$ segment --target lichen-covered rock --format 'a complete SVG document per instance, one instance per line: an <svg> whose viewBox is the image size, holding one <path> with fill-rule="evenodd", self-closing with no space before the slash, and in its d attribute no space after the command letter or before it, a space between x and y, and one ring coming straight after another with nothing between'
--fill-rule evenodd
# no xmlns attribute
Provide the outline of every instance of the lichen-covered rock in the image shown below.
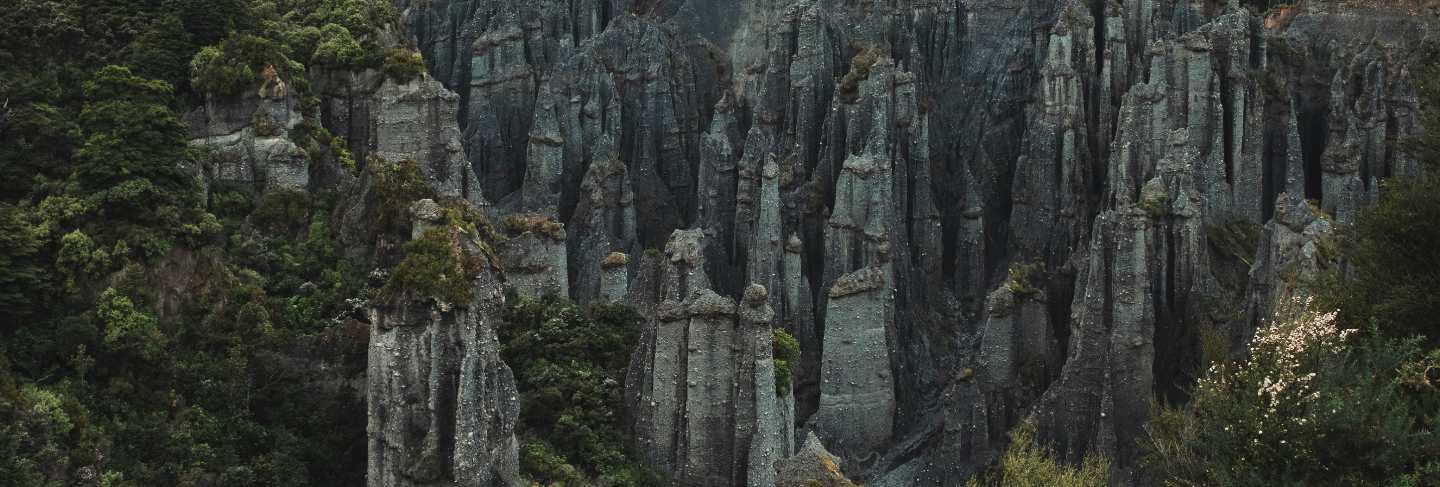
<svg viewBox="0 0 1440 487"><path fill-rule="evenodd" d="M372 487L467 486L478 487L523 485L518 470L518 445L514 432L520 413L518 395L511 370L501 359L495 329L504 299L497 276L487 269L471 283L472 301L463 303L442 303L402 290L396 296L376 302L366 313L371 326L367 378L369 456L367 482ZM462 234L462 245L475 246Z"/></svg>

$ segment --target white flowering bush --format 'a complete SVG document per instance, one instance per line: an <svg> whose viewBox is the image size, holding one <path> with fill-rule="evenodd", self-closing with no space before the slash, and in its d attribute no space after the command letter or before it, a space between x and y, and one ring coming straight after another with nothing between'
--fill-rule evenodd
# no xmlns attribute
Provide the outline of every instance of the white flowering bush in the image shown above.
<svg viewBox="0 0 1440 487"><path fill-rule="evenodd" d="M1399 341L1346 328L1337 323L1335 311L1321 310L1308 298L1282 304L1274 319L1258 328L1243 361L1212 364L1195 386L1191 402L1186 408L1156 407L1147 440L1149 469L1157 478L1170 485L1423 485L1440 479L1440 439L1434 432L1436 396L1409 388L1396 372L1428 359L1420 354L1419 340Z"/></svg>

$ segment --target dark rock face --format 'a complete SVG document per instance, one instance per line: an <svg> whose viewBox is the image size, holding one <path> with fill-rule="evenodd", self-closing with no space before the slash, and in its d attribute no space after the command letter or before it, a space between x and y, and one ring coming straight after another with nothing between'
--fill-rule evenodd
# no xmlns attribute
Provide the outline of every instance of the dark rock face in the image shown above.
<svg viewBox="0 0 1440 487"><path fill-rule="evenodd" d="M1307 4L1258 17L1246 11L1179 2L1110 3L928 0L563 1L435 0L398 2L436 80L457 93L453 114L467 164L457 164L447 135L416 136L426 155L494 202L496 212L535 214L564 225L563 237L520 236L509 251L526 271L506 279L529 289L566 289L574 300L626 300L649 319L626 383L637 449L646 462L682 485L773 485L775 463L797 449L794 431L809 432L840 460L848 477L873 485L955 485L996 457L1010 428L1026 417L1069 459L1097 450L1115 459L1115 480L1130 483L1150 399L1173 392L1194 368L1200 326L1220 326L1240 348L1294 273L1323 267L1330 221L1346 222L1377 195L1380 180L1421 170L1391 143L1418 132L1411 63L1429 21L1387 8ZM792 398L766 388L770 327L787 328L802 344ZM1235 226L1262 229L1254 252L1223 252L1218 231ZM757 302L746 289L767 290Z"/></svg>

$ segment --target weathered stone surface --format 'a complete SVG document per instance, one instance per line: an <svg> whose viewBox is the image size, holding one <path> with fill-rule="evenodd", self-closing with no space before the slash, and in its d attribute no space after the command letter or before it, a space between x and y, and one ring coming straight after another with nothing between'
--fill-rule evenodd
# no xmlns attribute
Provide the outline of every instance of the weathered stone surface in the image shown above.
<svg viewBox="0 0 1440 487"><path fill-rule="evenodd" d="M513 432L520 413L517 389L510 369L501 359L494 327L504 300L496 275L486 270L471 284L475 298L469 303L439 303L406 293L373 305L366 313L371 326L367 378L369 456L367 482L371 487L472 486L523 486L518 470L518 444Z"/></svg>
<svg viewBox="0 0 1440 487"><path fill-rule="evenodd" d="M566 240L569 251L570 297L579 302L586 302L599 296L602 277L604 273L602 267L603 259L612 252L629 252L636 244L636 224L634 206L634 190L627 176L627 165L611 156L593 161L581 186L581 198L569 225L570 233L576 236Z"/></svg>
<svg viewBox="0 0 1440 487"><path fill-rule="evenodd" d="M1101 213L1096 221L1087 258L1082 263L1074 305L1069 355L1058 380L1043 395L1034 413L1042 438L1055 442L1062 459L1077 461L1094 447L1122 465L1131 465L1136 458L1136 442L1148 414L1148 405L1152 394L1153 340L1155 321L1153 286L1151 222L1144 213L1132 208Z"/></svg>
<svg viewBox="0 0 1440 487"><path fill-rule="evenodd" d="M796 454L781 461L778 468L778 478L775 487L852 487L856 485L847 478L841 470L841 459L828 452L814 433L809 433L803 445Z"/></svg>
<svg viewBox="0 0 1440 487"><path fill-rule="evenodd" d="M475 175L464 159L465 150L461 143L456 122L459 97L428 75L423 75L403 85L387 79L376 92L373 148L374 154L388 161L413 160L438 195L464 199L477 206L488 206Z"/></svg>
<svg viewBox="0 0 1440 487"><path fill-rule="evenodd" d="M669 477L675 485L732 485L767 486L775 484L775 464L791 450L784 442L793 427L788 412L781 407L789 398L777 393L771 343L774 312L766 303L770 293L758 283L747 287L739 304L710 290L704 274L704 241L699 230L675 231L666 249L663 263L653 258L645 264L666 267L655 291L636 291L665 297L650 307L640 346L633 357L626 381L627 421L637 448L646 464Z"/></svg>
<svg viewBox="0 0 1440 487"><path fill-rule="evenodd" d="M548 294L567 297L569 290L567 263L566 232L561 224L544 215L513 215L504 223L506 240L497 245L504 272L506 285L514 288L520 296L538 297Z"/></svg>
<svg viewBox="0 0 1440 487"><path fill-rule="evenodd" d="M185 117L193 138L190 145L205 149L208 155L206 181L250 185L260 192L276 190L306 190L309 182L308 155L288 137L289 131L304 119L298 108L298 97L283 80L272 75L256 88L231 97L207 95L205 104Z"/></svg>
<svg viewBox="0 0 1440 487"><path fill-rule="evenodd" d="M831 287L822 361L819 408L815 417L815 431L830 447L844 458L862 459L881 451L892 438L896 405L894 379L890 364L890 338L894 325L894 310L888 273L880 267L869 267L842 277Z"/></svg>
<svg viewBox="0 0 1440 487"><path fill-rule="evenodd" d="M1263 227L1255 260L1244 297L1244 309L1239 322L1231 330L1231 343L1235 353L1243 350L1256 329L1272 316L1277 307L1291 301L1305 297L1305 284L1313 282L1325 270L1335 266L1337 246L1333 223L1328 215L1319 213L1305 200L1287 193L1279 196L1276 202L1275 217Z"/></svg>
<svg viewBox="0 0 1440 487"><path fill-rule="evenodd" d="M1428 21L1388 7L1310 2L1262 19L1239 8L1147 0L1121 3L920 0L573 1L436 0L398 3L435 76L465 101L457 116L479 184L505 209L548 213L567 224L566 261L571 297L581 300L624 298L651 321L631 372L651 400L628 399L668 413L635 417L636 431L649 431L646 463L701 483L743 478L690 458L696 448L729 449L726 462L740 462L740 436L715 433L714 417L758 425L743 410L688 402L692 329L697 359L709 366L711 343L743 341L737 331L721 337L716 323L743 321L747 284L765 286L773 323L794 332L804 352L795 372L793 415L785 424L809 424L858 479L872 485L955 485L993 459L1018 419L1033 415L1069 459L1095 448L1114 457L1118 482L1133 481L1134 445L1152 395L1172 395L1188 376L1199 324L1227 321L1214 303L1245 303L1245 318L1227 325L1239 344L1281 284L1276 269L1325 247L1311 220L1292 229L1294 201L1274 206L1279 195L1312 200L1342 223L1375 198L1381 179L1418 173L1415 162L1385 147L1417 131L1412 62ZM1217 230L1229 226L1266 228L1258 254L1217 247ZM1036 278L1016 294L1003 270L1033 265ZM712 367L738 385L756 360ZM714 397L739 404L748 386ZM635 257L621 265L606 265L614 251ZM875 393L875 402L840 398Z"/></svg>

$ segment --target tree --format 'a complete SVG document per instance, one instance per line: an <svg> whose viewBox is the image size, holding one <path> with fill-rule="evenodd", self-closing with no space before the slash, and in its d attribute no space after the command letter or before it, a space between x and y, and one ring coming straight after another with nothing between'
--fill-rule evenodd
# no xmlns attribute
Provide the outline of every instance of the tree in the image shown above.
<svg viewBox="0 0 1440 487"><path fill-rule="evenodd" d="M85 142L77 152L70 193L89 202L94 213L86 220L88 232L102 243L118 240L128 241L130 248L144 250L150 258L165 253L177 222L197 219L200 191L188 142L188 130L170 108L173 89L167 82L136 77L128 68L111 65L103 68L85 84L86 101L80 117Z"/></svg>
<svg viewBox="0 0 1440 487"><path fill-rule="evenodd" d="M1432 387L1414 382L1422 379L1426 364L1440 359L1440 352L1422 353L1418 340L1395 339L1341 327L1334 311L1322 312L1311 299L1286 304L1272 323L1258 330L1249 350L1249 358L1240 362L1214 364L1196 386L1187 408L1158 407L1148 428L1146 465L1153 476L1169 485L1429 485L1440 482L1440 437L1435 430L1440 402Z"/></svg>
<svg viewBox="0 0 1440 487"><path fill-rule="evenodd" d="M39 255L43 242L43 234L29 219L29 214L25 210L8 204L0 203L0 322L12 323L40 308L45 299L48 272L42 264ZM0 327L0 332L7 331Z"/></svg>
<svg viewBox="0 0 1440 487"><path fill-rule="evenodd" d="M505 324L498 328L504 358L513 370L520 395L523 424L519 432L525 445L521 452L522 473L545 485L552 482L586 485L583 477L600 477L603 485L642 485L652 481L642 467L636 466L626 453L621 424L625 373L631 351L639 338L640 317L634 310L619 304L595 304L583 309L555 295L537 299L511 297L506 300L512 304L503 315Z"/></svg>
<svg viewBox="0 0 1440 487"><path fill-rule="evenodd" d="M1362 326L1374 319L1382 333L1395 337L1426 336L1431 345L1440 345L1440 323L1433 318L1440 315L1440 300L1433 299L1435 290L1440 288L1440 246L1433 245L1440 237L1440 201L1434 197L1440 193L1440 178L1429 174L1413 181L1389 181L1383 187L1385 195L1376 206L1364 212L1342 240L1342 251L1348 272L1347 278L1332 284L1328 293L1330 304L1340 308L1342 321Z"/></svg>

